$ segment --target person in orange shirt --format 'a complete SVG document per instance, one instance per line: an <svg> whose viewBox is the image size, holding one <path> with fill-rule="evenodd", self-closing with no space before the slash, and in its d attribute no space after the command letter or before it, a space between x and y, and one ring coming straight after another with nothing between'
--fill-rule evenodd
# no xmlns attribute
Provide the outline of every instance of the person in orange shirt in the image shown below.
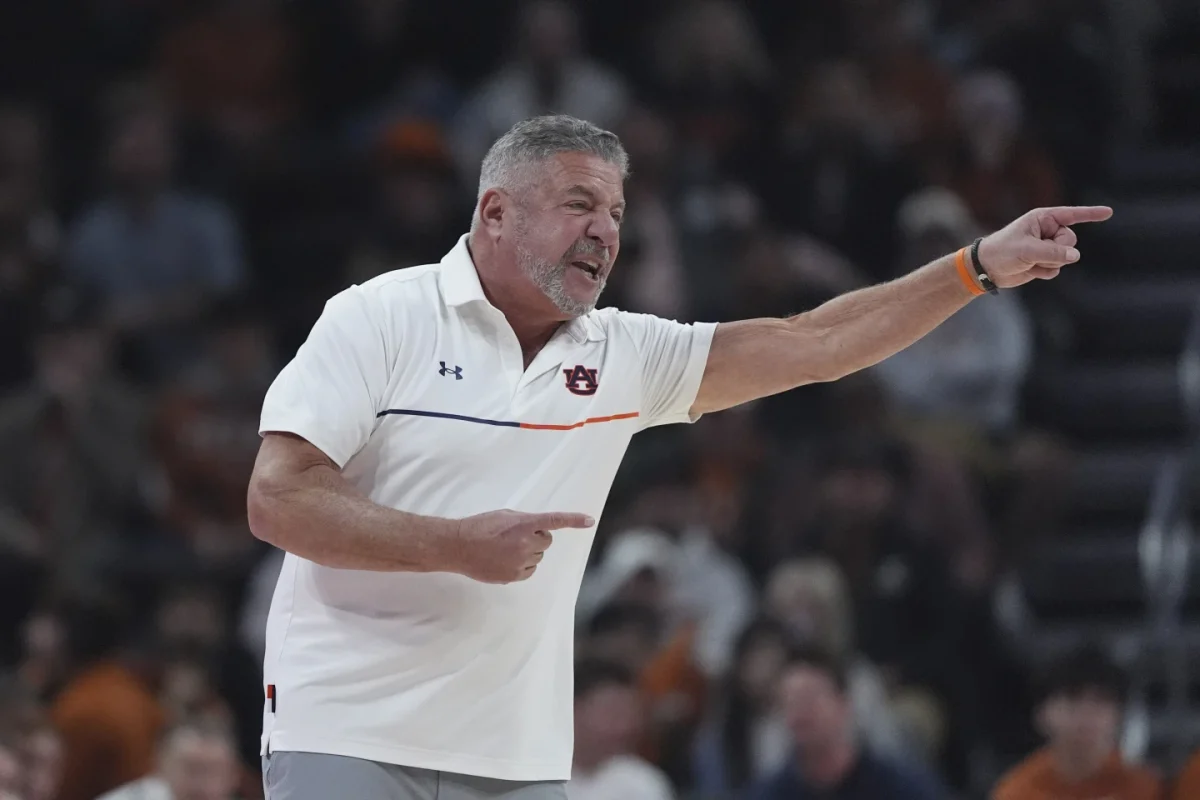
<svg viewBox="0 0 1200 800"><path fill-rule="evenodd" d="M123 605L104 592L81 591L55 600L40 614L60 629L61 651L50 658L44 653L41 669L22 669L27 681L39 675L45 682L36 688L50 698L49 719L62 741L62 778L56 800L91 800L105 792L153 772L158 739L165 722L165 713L156 696L151 664L127 651L127 618ZM27 667L37 654L27 653Z"/></svg>
<svg viewBox="0 0 1200 800"><path fill-rule="evenodd" d="M1145 768L1126 762L1117 750L1118 736L1125 695L1125 675L1099 647L1086 646L1067 654L1050 668L1037 714L1037 723L1048 744L1019 764L1003 777L993 791L992 800L1161 800L1164 791L1160 779Z"/></svg>

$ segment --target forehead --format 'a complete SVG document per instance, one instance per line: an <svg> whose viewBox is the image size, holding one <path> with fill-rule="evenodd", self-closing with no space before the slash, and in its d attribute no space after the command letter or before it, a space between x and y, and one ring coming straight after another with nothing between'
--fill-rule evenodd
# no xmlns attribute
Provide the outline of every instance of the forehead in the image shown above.
<svg viewBox="0 0 1200 800"><path fill-rule="evenodd" d="M583 189L594 194L597 200L603 203L616 204L624 202L622 177L619 167L595 155L587 153L562 153L545 160L540 184L543 191L555 194L566 194L578 189Z"/></svg>

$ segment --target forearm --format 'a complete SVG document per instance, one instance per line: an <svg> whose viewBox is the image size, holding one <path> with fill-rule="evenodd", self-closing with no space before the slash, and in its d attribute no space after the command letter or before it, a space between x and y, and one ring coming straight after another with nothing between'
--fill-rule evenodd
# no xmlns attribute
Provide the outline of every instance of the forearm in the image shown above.
<svg viewBox="0 0 1200 800"><path fill-rule="evenodd" d="M353 487L333 468L319 464L283 481L260 479L252 482L248 499L250 526L257 537L293 554L327 567L369 571L437 572L446 566L448 550L455 540L456 522L447 519L417 515L380 506Z"/></svg>
<svg viewBox="0 0 1200 800"><path fill-rule="evenodd" d="M822 345L814 349L812 371L818 380L835 380L878 363L919 340L967 304L973 297L957 276L953 256L947 256L893 281L842 295L809 312L788 320L790 325L801 330Z"/></svg>
<svg viewBox="0 0 1200 800"><path fill-rule="evenodd" d="M846 293L810 311L785 319L756 319L718 325L694 411L698 414L722 409L812 383L832 381L878 363L923 337L973 298L958 276L953 256L946 256L894 281Z"/></svg>

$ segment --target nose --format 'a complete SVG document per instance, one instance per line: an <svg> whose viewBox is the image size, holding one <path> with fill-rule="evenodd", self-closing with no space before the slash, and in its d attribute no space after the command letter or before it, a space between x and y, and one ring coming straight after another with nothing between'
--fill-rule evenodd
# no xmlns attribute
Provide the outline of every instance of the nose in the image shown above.
<svg viewBox="0 0 1200 800"><path fill-rule="evenodd" d="M615 219L605 211L599 211L592 216L587 233L590 239L606 248L615 248L619 242L619 227Z"/></svg>

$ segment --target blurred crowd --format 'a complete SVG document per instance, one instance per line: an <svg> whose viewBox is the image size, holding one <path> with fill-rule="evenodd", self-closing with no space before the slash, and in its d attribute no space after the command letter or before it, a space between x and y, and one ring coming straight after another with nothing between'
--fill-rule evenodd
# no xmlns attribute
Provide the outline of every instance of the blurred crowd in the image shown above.
<svg viewBox="0 0 1200 800"><path fill-rule="evenodd" d="M479 162L489 143L518 119L554 110L619 131L634 162L621 258L602 303L679 319L723 320L799 312L843 291L904 273L1033 207L1068 201L1104 180L1105 151L1119 123L1105 4L1076 0L706 0L439 4L422 0L43 0L5 5L0 70L0 643L0 799L89 800L98 796L200 800L261 797L258 760L264 620L281 557L249 534L244 506L262 396L333 292L387 270L438 260L469 225ZM692 797L944 797L981 791L1052 732L1112 771L1121 682L1092 658L1041 690L994 609L997 587L1032 541L1055 533L1055 476L1070 451L1051 434L1024 425L1023 387L1043 339L1032 303L1054 301L1047 291L975 302L920 344L861 376L796 392L636 439L609 504L579 602L575 799ZM1054 705L1058 723L1034 725Z"/></svg>

